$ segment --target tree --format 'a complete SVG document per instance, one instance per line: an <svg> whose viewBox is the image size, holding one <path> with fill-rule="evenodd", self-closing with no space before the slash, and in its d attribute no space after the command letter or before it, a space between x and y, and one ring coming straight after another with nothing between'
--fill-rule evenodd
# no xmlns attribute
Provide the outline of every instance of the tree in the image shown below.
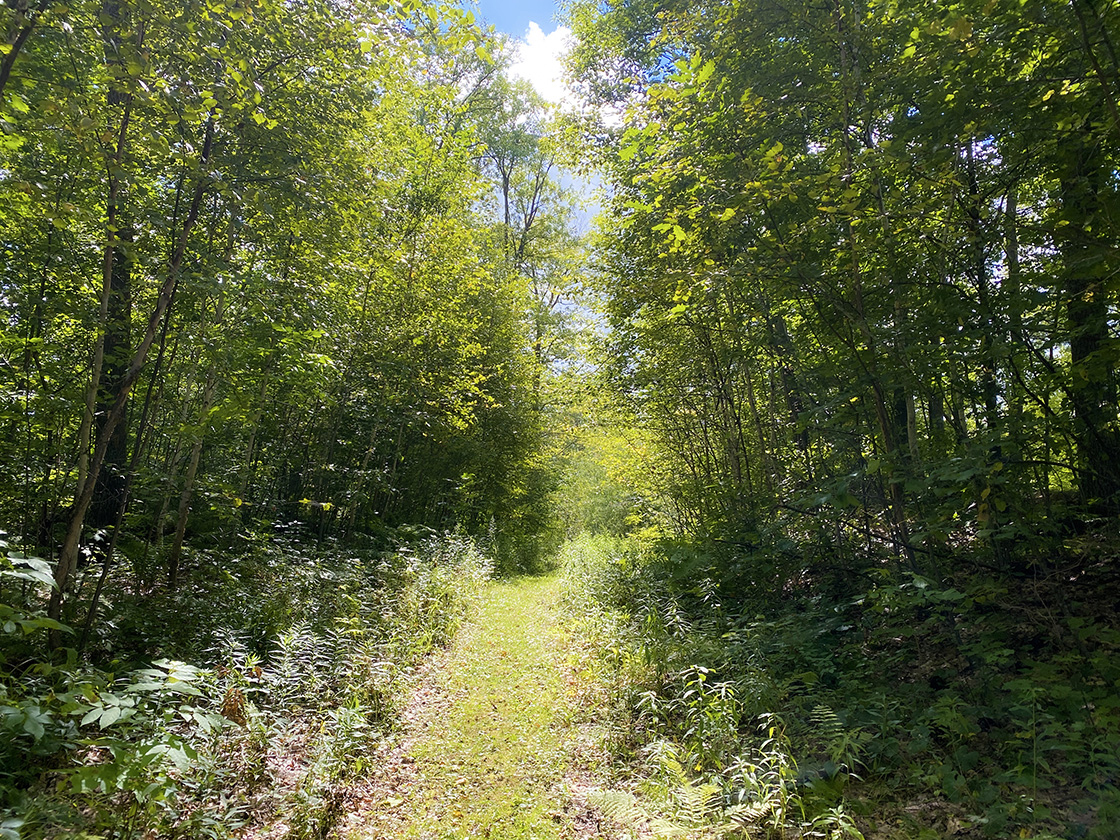
<svg viewBox="0 0 1120 840"><path fill-rule="evenodd" d="M463 9L413 3L394 8L354 3L152 5L121 1L6 9L4 136L0 154L0 254L5 270L5 384L4 420L13 433L3 444L9 489L0 494L0 517L18 525L24 546L58 554L50 615L89 626L99 601L164 578L172 589L193 574L194 548L227 543L239 532L294 522L313 535L368 539L405 522L485 533L492 525L527 543L550 493L549 462L541 454L540 380L546 354L539 294L560 270L562 220L542 222L556 195L544 176L518 246L494 222L496 201L481 154L481 137L516 130L493 105L511 90L492 56L500 50ZM82 573L97 531L105 531L95 585ZM521 202L524 172L519 162L508 197Z"/></svg>
<svg viewBox="0 0 1120 840"><path fill-rule="evenodd" d="M712 5L576 4L571 16L578 40L572 67L599 108L623 109L623 127L589 121L584 137L611 178L611 221L603 227L600 273L618 354L614 380L643 423L656 430L676 481L666 488L683 529L750 545L759 522L781 514L801 523L833 521L853 551L872 551L877 540L891 547L899 568L937 573L940 553L973 537L961 527L970 522L998 563L1009 563L1014 535L1035 531L1049 516L1041 501L1073 478L1086 501L1111 499L1117 412L1111 327L1116 231L1110 220L1117 138L1105 114L1114 82L1107 64L1111 15L1082 4L959 6L940 11L845 2L791 5L752 1Z"/></svg>

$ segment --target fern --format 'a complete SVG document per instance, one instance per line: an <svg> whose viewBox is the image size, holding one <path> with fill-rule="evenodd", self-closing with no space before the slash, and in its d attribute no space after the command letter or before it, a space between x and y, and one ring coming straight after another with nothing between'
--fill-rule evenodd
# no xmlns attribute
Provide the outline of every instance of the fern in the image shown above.
<svg viewBox="0 0 1120 840"><path fill-rule="evenodd" d="M652 814L630 793L618 791L607 791L594 795L591 800L608 818L625 825L646 824L657 838L687 838L701 840L745 833L747 823L736 820L735 816L745 812L743 806L724 807L722 791L718 785L691 777L680 762L676 746L663 742L656 745L655 753L667 796L664 805L668 813Z"/></svg>
<svg viewBox="0 0 1120 840"><path fill-rule="evenodd" d="M635 825L646 821L646 815L639 805L637 798L632 793L616 790L608 790L592 793L589 797L590 803L600 810L607 818L624 825Z"/></svg>
<svg viewBox="0 0 1120 840"><path fill-rule="evenodd" d="M810 720L816 728L817 734L825 740L829 747L830 754L832 754L834 745L844 737L844 727L835 712L829 707L822 705L817 705L813 710L810 716Z"/></svg>
<svg viewBox="0 0 1120 840"><path fill-rule="evenodd" d="M715 813L722 811L722 799L720 787L710 783L702 783L697 780L690 780L673 792L676 808L674 818L693 826L701 826Z"/></svg>
<svg viewBox="0 0 1120 840"><path fill-rule="evenodd" d="M817 705L809 716L818 736L824 740L827 753L831 762L835 765L838 771L858 779L854 769L862 765L862 757L866 744L870 741L872 736L860 728L847 728L833 710L827 706Z"/></svg>

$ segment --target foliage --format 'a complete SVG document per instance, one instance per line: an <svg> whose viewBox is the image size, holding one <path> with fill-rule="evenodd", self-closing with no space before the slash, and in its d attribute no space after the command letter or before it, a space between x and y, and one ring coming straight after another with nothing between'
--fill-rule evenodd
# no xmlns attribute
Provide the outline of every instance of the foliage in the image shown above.
<svg viewBox="0 0 1120 840"><path fill-rule="evenodd" d="M916 2L574 2L569 16L577 40L569 64L588 106L574 123L606 183L593 275L607 351L601 365L626 429L641 429L650 495L644 514L663 540L600 565L611 573L607 604L629 616L635 694L628 708L643 741L669 738L702 784L735 761L727 741L764 714L780 714L797 764L808 823L835 807L862 826L894 820L902 837L929 829L979 834L1107 832L1107 805L1115 795L1111 756L1116 734L1115 616L1098 605L1114 601L1120 450L1117 379L1117 215L1116 6L1080 2L917 4ZM906 804L925 799L927 826L905 825Z"/></svg>
<svg viewBox="0 0 1120 840"><path fill-rule="evenodd" d="M579 260L581 243L569 232L570 201L554 175L543 105L505 78L505 46L460 7L431 3L259 3L251 10L220 3L164 4L93 1L2 10L4 31L25 33L4 52L4 142L0 148L0 260L4 273L4 417L14 433L4 441L0 520L21 545L57 561L48 615L78 628L82 648L107 583L87 567L122 555L137 589L179 588L203 553L274 527L375 545L385 529L407 524L492 536L499 563L510 569L535 565L548 550L556 449L543 428L551 365L567 351L563 300Z"/></svg>
<svg viewBox="0 0 1120 840"><path fill-rule="evenodd" d="M397 551L341 556L334 552L309 556L296 544L273 543L256 548L268 554L269 586L252 596L263 603L260 610L197 615L194 631L147 641L203 664L203 668L164 658L140 669L108 671L75 664L59 668L42 659L3 667L3 726L20 736L5 740L3 795L7 817L21 838L48 836L62 824L94 835L107 830L128 838L157 830L176 836L223 837L282 808L293 808L298 836L321 836L335 817L340 786L365 771L371 744L394 723L405 673L423 655L446 641L474 593L491 572L493 562L462 536L444 535L405 542ZM310 754L310 766L295 781L276 776L276 762L297 748ZM262 565L260 555L244 557L227 573L247 577ZM261 616L286 625L262 639ZM335 598L315 597L324 583ZM119 632L128 627L122 612Z"/></svg>
<svg viewBox="0 0 1120 840"><path fill-rule="evenodd" d="M565 555L569 585L576 603L596 605L602 616L596 626L602 673L614 698L612 752L646 765L641 775L649 780L636 800L627 792L607 794L601 802L607 813L646 821L658 816L665 831L732 832L743 826L767 827L777 835L855 837L872 826L896 826L903 835L930 823L912 823L900 803L929 800L944 803L929 814L989 836L1050 830L1059 834L1064 821L1088 822L1091 836L1106 836L1120 722L1114 713L1111 641L1093 653L1083 640L1114 635L1102 619L1081 622L1084 654L1052 642L1028 652L1015 639L1041 618L1023 601L1023 618L996 609L1010 594L974 579L969 590L942 589L919 577L904 585L877 584L858 597L835 601L818 594L770 617L730 612L718 603L718 594L690 592L666 572L665 548L600 537L575 542ZM698 815L683 806L710 785L721 793Z"/></svg>
<svg viewBox="0 0 1120 840"><path fill-rule="evenodd" d="M607 208L595 256L610 352L605 364L616 393L655 442L654 464L667 521L687 535L754 546L761 525L780 516L823 548L810 565L814 576L840 565L868 570L890 555L897 568L941 578L959 550L1014 573L1056 551L1079 519L1116 510L1117 340L1109 315L1116 305L1115 169L1120 137L1108 116L1116 75L1099 60L1111 47L1116 12L1080 3L962 4L942 13L903 3L774 4L766 0L657 7L623 0L606 4L576 3L571 16L578 40L571 67L601 113L617 113L620 124L589 118L583 140L607 179ZM802 566L778 570L778 588L793 582Z"/></svg>
<svg viewBox="0 0 1120 840"><path fill-rule="evenodd" d="M466 598L495 567L507 572L539 566L556 538L552 503L560 444L546 431L552 372L571 340L565 302L582 250L570 227L570 200L555 176L545 107L506 75L508 47L459 5L431 2L153 2L132 0L45 2L0 7L0 309L0 414L9 433L0 444L0 526L13 534L0 575L0 666L4 831L39 837L62 825L74 832L222 837L273 808L292 806L297 834L323 836L335 818L337 787L363 771L363 749L394 720L403 671L453 635ZM307 779L272 778L277 752L309 755Z"/></svg>

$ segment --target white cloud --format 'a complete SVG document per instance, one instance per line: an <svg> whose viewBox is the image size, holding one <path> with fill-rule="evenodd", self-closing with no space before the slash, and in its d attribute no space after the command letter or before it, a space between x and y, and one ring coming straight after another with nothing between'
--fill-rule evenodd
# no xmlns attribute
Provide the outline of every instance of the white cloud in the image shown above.
<svg viewBox="0 0 1120 840"><path fill-rule="evenodd" d="M515 60L510 69L510 75L530 82L540 95L553 105L571 104L575 101L564 81L560 57L570 46L571 32L568 27L560 26L547 35L536 22L531 22L524 37L516 42Z"/></svg>
<svg viewBox="0 0 1120 840"><path fill-rule="evenodd" d="M514 42L515 48L514 59L509 71L510 76L528 81L543 98L555 108L573 111L580 110L579 99L564 80L560 58L573 44L572 32L568 27L558 26L553 32L546 34L536 22L530 22L524 37ZM575 193L579 207L576 213L576 223L580 233L586 233L593 217L600 212L600 183L597 176L562 170L559 176L561 184Z"/></svg>

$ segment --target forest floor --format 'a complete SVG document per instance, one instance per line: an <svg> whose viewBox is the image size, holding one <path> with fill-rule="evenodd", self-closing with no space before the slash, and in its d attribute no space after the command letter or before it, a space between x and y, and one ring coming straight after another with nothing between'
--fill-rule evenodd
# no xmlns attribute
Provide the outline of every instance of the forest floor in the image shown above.
<svg viewBox="0 0 1120 840"><path fill-rule="evenodd" d="M576 665L578 642L565 628L561 607L561 581L554 575L492 583L450 647L419 668L398 732L382 744L371 775L349 793L336 835L347 840L444 840L481 837L496 840L613 840L616 830L586 801L605 759L596 745L595 723L587 716L589 686Z"/></svg>

